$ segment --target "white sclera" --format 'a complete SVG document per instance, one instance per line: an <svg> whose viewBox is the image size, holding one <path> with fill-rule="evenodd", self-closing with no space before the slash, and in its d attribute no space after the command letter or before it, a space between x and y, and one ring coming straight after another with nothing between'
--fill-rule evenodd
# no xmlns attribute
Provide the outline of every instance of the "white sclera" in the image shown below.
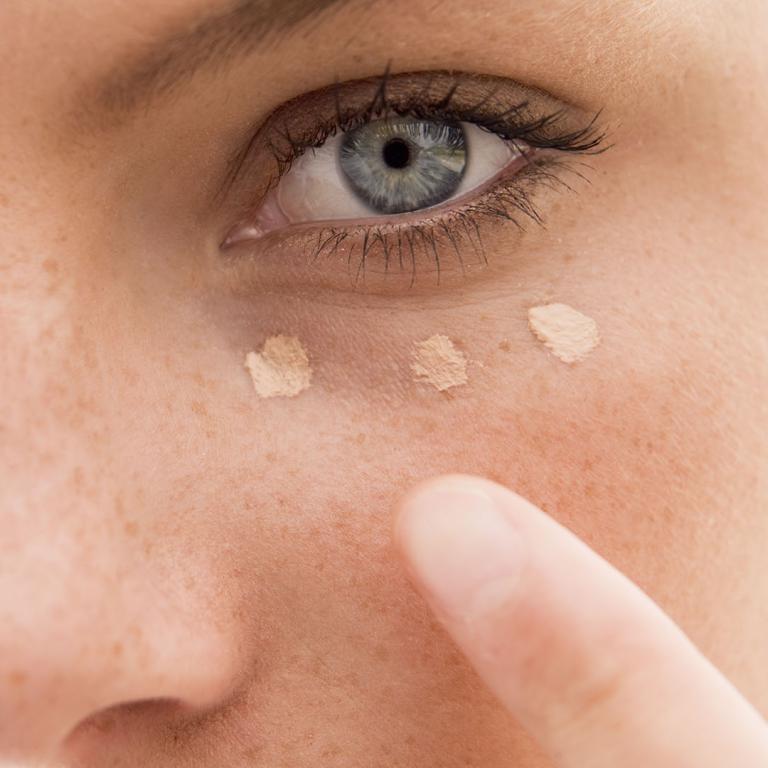
<svg viewBox="0 0 768 768"><path fill-rule="evenodd" d="M344 134L340 133L326 141L321 147L307 150L293 165L280 182L277 192L277 203L283 215L292 223L354 219L367 219L384 216L373 211L364 204L348 186L339 164L339 151ZM467 145L467 166L459 187L455 193L441 205L463 196L492 179L521 154L511 143L473 124L464 122L463 126Z"/></svg>

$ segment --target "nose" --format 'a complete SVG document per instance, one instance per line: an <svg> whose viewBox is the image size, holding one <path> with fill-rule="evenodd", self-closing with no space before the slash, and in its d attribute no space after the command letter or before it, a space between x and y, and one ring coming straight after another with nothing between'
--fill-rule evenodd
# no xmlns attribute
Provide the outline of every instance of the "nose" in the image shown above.
<svg viewBox="0 0 768 768"><path fill-rule="evenodd" d="M117 538L110 541L103 529L95 539L53 528L49 537L42 532L32 535L31 526L6 525L0 563L0 766L8 759L15 765L39 764L61 754L72 732L101 713L128 707L135 713L137 704L152 703L152 716L157 718L158 708L193 713L214 709L227 699L238 671L231 641L200 596L187 588L165 565L159 567ZM22 505L17 510L19 518L35 511ZM12 534L23 532L28 541L21 542ZM67 515L66 505L58 506L56 514Z"/></svg>
<svg viewBox="0 0 768 768"><path fill-rule="evenodd" d="M183 430L156 401L179 378L160 366L161 352L149 340L156 325L145 321L143 297L123 287L114 266L128 261L114 242L112 212L120 208L92 190L104 189L97 160L73 160L67 143L44 130L36 95L27 104L21 88L13 89L22 106L11 100L0 113L0 498L0 766L69 763L68 750L97 730L79 726L100 721L100 712L123 713L143 733L152 733L152 722L216 709L228 701L243 666L234 602L241 600L236 586L223 587L228 565L218 558L202 519L216 521L215 514L186 515L189 509L208 512L192 488L182 505L173 484L175 476L199 472L194 458L167 457L177 473L162 471L168 444L199 445L194 440L165 440ZM19 80L39 82L23 67ZM2 82L14 83L13 71Z"/></svg>
<svg viewBox="0 0 768 768"><path fill-rule="evenodd" d="M126 436L126 412L137 412L109 380L93 374L100 363L87 339L77 333L63 308L40 301L37 306L49 310L45 329L28 313L15 309L0 313L0 346L9 356L0 373L3 407L0 413L0 764L33 765L56 760L80 726L106 710L139 712L143 703L153 702L147 709L156 720L159 710L196 713L217 708L229 698L240 667L230 619L221 618L230 607L218 588L216 557L178 532L163 528L163 520L181 518L165 489L156 494L146 475L162 476L161 469L148 460L137 470L136 461L149 434Z"/></svg>

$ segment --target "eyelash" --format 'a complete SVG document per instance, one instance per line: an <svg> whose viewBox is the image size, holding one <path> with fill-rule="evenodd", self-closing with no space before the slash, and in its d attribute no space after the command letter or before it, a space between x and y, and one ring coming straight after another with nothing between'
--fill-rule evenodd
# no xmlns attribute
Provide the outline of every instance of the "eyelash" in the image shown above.
<svg viewBox="0 0 768 768"><path fill-rule="evenodd" d="M359 259L353 273L355 285L364 276L370 258L377 247L383 260L383 272L388 275L392 264L396 262L401 272L410 271L410 288L415 284L418 263L423 256L432 261L438 286L443 268L440 253L441 245L447 245L464 273L465 266L461 246L466 243L483 263L488 264L480 223L483 219L508 221L523 232L525 219L543 226L543 219L532 200L532 190L525 189L524 182L532 186L540 184L572 188L553 170L578 172L564 162L550 159L548 163L531 164L508 179L499 182L470 202L414 224L391 223L368 225L327 226L320 228L315 242L310 245L310 263L315 263L322 257L332 259L347 242L353 241L347 252L347 266L351 277L353 272L353 260L359 240Z"/></svg>
<svg viewBox="0 0 768 768"><path fill-rule="evenodd" d="M358 224L314 226L316 241L306 240L310 263L336 255L342 247L351 243L347 252L347 269L355 284L364 276L375 249L379 248L385 275L395 263L401 272L410 271L410 287L415 284L418 262L423 256L432 260L439 285L442 268L440 252L444 245L454 254L463 273L462 244L467 244L484 264L488 263L481 232L481 220L506 220L522 231L527 220L543 226L543 218L534 202L534 192L540 187L573 189L562 177L568 173L586 179L575 162L567 157L599 154L610 148L604 145L606 134L599 126L600 111L581 129L550 132L567 113L565 109L556 110L542 117L526 117L527 100L490 114L486 108L498 91L492 87L478 103L460 107L452 104L463 81L460 75L452 75L447 88L439 98L434 98L431 90L434 79L451 73L435 72L428 76L424 87L405 100L391 101L387 90L391 77L389 67L378 80L378 86L368 105L362 109L345 109L342 103L342 85L334 85L335 114L329 119L319 118L311 128L298 135L292 134L286 121L273 129L283 146L271 140L267 143L278 169L268 188L274 187L300 156L310 149L319 147L339 132L347 132L390 114L424 120L467 122L472 123L511 143L523 142L534 150L525 166L510 176L498 178L468 202L454 207L439 206L431 211L433 215L412 224L386 216L381 224ZM358 241L360 245L357 266L352 263ZM414 219L418 211L406 218Z"/></svg>

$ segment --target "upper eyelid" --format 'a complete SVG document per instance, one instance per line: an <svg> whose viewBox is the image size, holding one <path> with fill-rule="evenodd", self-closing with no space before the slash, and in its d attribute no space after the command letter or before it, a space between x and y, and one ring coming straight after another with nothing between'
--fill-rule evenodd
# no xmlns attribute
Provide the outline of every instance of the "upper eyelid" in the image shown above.
<svg viewBox="0 0 768 768"><path fill-rule="evenodd" d="M597 116L544 92L503 77L441 70L392 74L387 70L384 75L334 85L291 99L273 111L251 135L249 140L232 158L222 187L223 193L247 175L253 159L266 149L277 161L277 176L281 175L297 147L315 146L338 129L339 122L357 119L364 122L400 103L404 113L410 108L442 110L449 117L453 111L457 119L498 121L500 116L512 125L540 120L550 122L541 126L540 130L569 134L575 149L583 152L597 151L605 137L597 124Z"/></svg>

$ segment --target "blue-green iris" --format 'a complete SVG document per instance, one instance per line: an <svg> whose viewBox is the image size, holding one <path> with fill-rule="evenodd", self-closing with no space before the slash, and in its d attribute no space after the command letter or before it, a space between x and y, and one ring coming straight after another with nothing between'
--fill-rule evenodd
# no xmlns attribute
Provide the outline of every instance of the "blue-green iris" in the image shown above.
<svg viewBox="0 0 768 768"><path fill-rule="evenodd" d="M436 205L452 197L460 185L468 161L468 151L465 133L461 124L402 118L388 118L369 123L344 135L341 145L339 161L341 169L351 188L374 213L393 214L414 211Z"/></svg>

